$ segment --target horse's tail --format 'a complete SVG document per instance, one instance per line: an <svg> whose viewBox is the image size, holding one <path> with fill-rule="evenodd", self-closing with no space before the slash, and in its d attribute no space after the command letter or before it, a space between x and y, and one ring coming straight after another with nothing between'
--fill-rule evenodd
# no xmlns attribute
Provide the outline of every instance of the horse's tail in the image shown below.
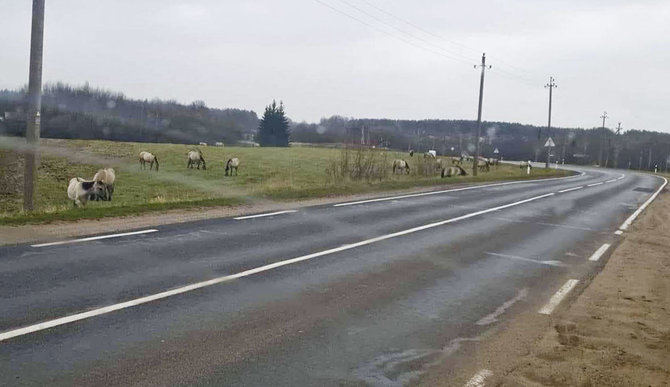
<svg viewBox="0 0 670 387"><path fill-rule="evenodd" d="M406 170L410 170L410 167L408 163L404 160L403 160L405 163L405 168Z"/></svg>
<svg viewBox="0 0 670 387"><path fill-rule="evenodd" d="M154 160L156 164L156 171L160 170L159 169L159 163L158 159L154 154Z"/></svg>

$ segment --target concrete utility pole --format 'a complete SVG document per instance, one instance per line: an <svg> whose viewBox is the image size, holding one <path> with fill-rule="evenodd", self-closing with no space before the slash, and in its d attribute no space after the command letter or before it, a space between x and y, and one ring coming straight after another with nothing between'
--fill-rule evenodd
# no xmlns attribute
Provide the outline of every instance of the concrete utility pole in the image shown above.
<svg viewBox="0 0 670 387"><path fill-rule="evenodd" d="M486 69L491 67L489 64L488 68L485 61L485 52L482 55L482 61L480 66L475 65L474 68L481 67L480 89L479 94L478 116L477 129L475 140L475 152L473 164L473 176L477 176L478 169L478 165L480 150L480 146L479 141L481 133L481 122L482 112L483 94L485 74Z"/></svg>
<svg viewBox="0 0 670 387"><path fill-rule="evenodd" d="M551 136L551 125L552 103L552 96L553 88L556 88L557 86L554 81L555 81L553 77L550 77L550 81L544 87L549 89L549 97L548 120L548 128L547 135L549 139ZM549 168L549 164L550 152L551 147L547 147L547 157L545 165L545 168Z"/></svg>
<svg viewBox="0 0 670 387"><path fill-rule="evenodd" d="M24 211L30 211L34 210L34 200L36 188L38 162L39 164L37 148L39 146L40 132L40 122L41 100L43 41L45 0L33 0L32 16L30 60L26 138L28 148L25 154L24 185L23 205Z"/></svg>
<svg viewBox="0 0 670 387"><path fill-rule="evenodd" d="M599 146L600 144L599 151L599 157L598 155L599 166L602 166L602 138L600 138L599 141ZM605 111L602 116L599 117L602 118L603 121L602 126L602 132L604 132L605 128L605 120L610 117L607 116L607 112Z"/></svg>
<svg viewBox="0 0 670 387"><path fill-rule="evenodd" d="M614 168L618 168L618 159L620 151L619 146L619 142L620 144L619 138L621 131L621 122L618 122L617 127L615 140L614 151Z"/></svg>

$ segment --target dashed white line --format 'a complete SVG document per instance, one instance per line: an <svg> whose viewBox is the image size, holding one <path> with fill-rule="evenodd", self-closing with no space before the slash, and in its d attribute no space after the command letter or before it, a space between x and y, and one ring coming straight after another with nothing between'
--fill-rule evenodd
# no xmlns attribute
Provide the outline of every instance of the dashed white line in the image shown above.
<svg viewBox="0 0 670 387"><path fill-rule="evenodd" d="M591 261L598 261L601 257L607 250L611 245L607 243L605 243L597 250L594 253L589 259Z"/></svg>
<svg viewBox="0 0 670 387"><path fill-rule="evenodd" d="M485 384L485 379L493 375L493 372L487 369L482 369L473 376L464 386L465 387L483 387Z"/></svg>
<svg viewBox="0 0 670 387"><path fill-rule="evenodd" d="M491 252L485 252L485 254L495 256L507 258L517 260L545 265L563 267L568 265L560 261L554 260L536 260L528 258L512 255L495 253Z"/></svg>
<svg viewBox="0 0 670 387"><path fill-rule="evenodd" d="M618 230L613 233L616 235L622 235L623 233L623 231L622 230Z"/></svg>
<svg viewBox="0 0 670 387"><path fill-rule="evenodd" d="M238 220L242 220L256 218L273 216L283 214L290 213L294 213L298 211L296 210L283 210L285 211L280 211L269 213L253 215L236 217L233 219Z"/></svg>
<svg viewBox="0 0 670 387"><path fill-rule="evenodd" d="M370 203L417 197L442 194L446 193L477 189L515 184L556 180L563 179L567 179L584 176L584 172L579 173L581 174L567 177L545 179L525 180L501 183L471 186L462 188L434 191L390 197L371 199L353 202L338 203L333 205L335 207L349 206Z"/></svg>
<svg viewBox="0 0 670 387"><path fill-rule="evenodd" d="M613 179L605 181L605 183L609 183L617 181L619 179Z"/></svg>
<svg viewBox="0 0 670 387"><path fill-rule="evenodd" d="M549 302L540 309L537 313L550 315L553 311L560 303L571 290L576 286L579 281L575 279L570 279L550 298Z"/></svg>
<svg viewBox="0 0 670 387"><path fill-rule="evenodd" d="M603 182L597 182L599 183L595 183L587 185L589 187L597 186L603 184Z"/></svg>
<svg viewBox="0 0 670 387"><path fill-rule="evenodd" d="M371 244L385 240L456 222L488 213L534 201L555 195L550 193L479 211L453 218L400 231L322 251L281 261L247 270L234 274L219 277L151 295L64 317L0 333L0 342L5 340L62 325L82 320L169 297L240 278L323 256Z"/></svg>
<svg viewBox="0 0 670 387"><path fill-rule="evenodd" d="M575 187L558 191L558 193L563 193L572 191L584 188L584 186L578 186L580 187Z"/></svg>
<svg viewBox="0 0 670 387"><path fill-rule="evenodd" d="M626 230L630 225L636 218L658 195L665 187L668 183L668 181L665 177L655 176L660 178L664 181L660 188L642 205L618 228L621 230Z"/></svg>
<svg viewBox="0 0 670 387"><path fill-rule="evenodd" d="M91 237L76 239L54 242L35 244L30 246L35 248L53 246L60 245L77 243L89 241L100 240L121 237L127 236L144 234L158 232L158 229L148 229L146 230L106 235Z"/></svg>

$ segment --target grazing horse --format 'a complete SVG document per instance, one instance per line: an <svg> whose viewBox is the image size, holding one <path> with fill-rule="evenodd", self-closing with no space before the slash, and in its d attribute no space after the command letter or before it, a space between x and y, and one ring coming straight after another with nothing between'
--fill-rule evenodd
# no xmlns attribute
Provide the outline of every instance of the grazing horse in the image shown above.
<svg viewBox="0 0 670 387"><path fill-rule="evenodd" d="M477 162L477 166L479 171L486 171L486 172L490 171L490 164L488 160L480 158Z"/></svg>
<svg viewBox="0 0 670 387"><path fill-rule="evenodd" d="M407 175L410 173L410 168L408 164L405 160L399 159L397 159L393 161L393 174L395 174L397 169L398 170L402 173L403 169Z"/></svg>
<svg viewBox="0 0 670 387"><path fill-rule="evenodd" d="M412 157L413 157L414 151L415 150L411 149L409 151L409 156Z"/></svg>
<svg viewBox="0 0 670 387"><path fill-rule="evenodd" d="M111 201L114 190L115 174L114 169L110 168L102 169L97 171L92 181L94 181L102 186L102 191L101 195L91 195L90 200L98 200Z"/></svg>
<svg viewBox="0 0 670 387"><path fill-rule="evenodd" d="M90 196L95 195L102 195L103 185L95 181L87 181L79 177L70 179L67 191L68 198L73 201L75 206L85 206Z"/></svg>
<svg viewBox="0 0 670 387"><path fill-rule="evenodd" d="M202 152L198 149L194 150L192 150L188 152L187 157L188 155L188 161L187 168L193 168L194 164L196 167L196 169L200 169L200 165L202 164L203 166L203 170L206 170L206 163L203 157Z"/></svg>
<svg viewBox="0 0 670 387"><path fill-rule="evenodd" d="M230 176L232 176L234 169L236 175L238 174L239 160L238 158L230 158L227 162L225 168L225 176L228 176L230 170Z"/></svg>
<svg viewBox="0 0 670 387"><path fill-rule="evenodd" d="M156 171L160 170L159 169L159 163L157 157L151 153L150 152L142 151L139 155L139 162L142 169L145 169L145 165L146 163L150 163L150 171L153 167L154 163L156 164Z"/></svg>
<svg viewBox="0 0 670 387"><path fill-rule="evenodd" d="M446 177L459 176L465 176L468 174L467 173L462 167L457 165L458 166L447 167L449 168L443 168L441 172L441 176L442 178Z"/></svg>

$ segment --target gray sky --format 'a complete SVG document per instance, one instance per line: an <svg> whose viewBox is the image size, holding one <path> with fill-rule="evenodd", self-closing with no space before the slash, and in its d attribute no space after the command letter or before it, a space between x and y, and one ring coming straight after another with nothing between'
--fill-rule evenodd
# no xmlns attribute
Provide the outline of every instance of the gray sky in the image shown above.
<svg viewBox="0 0 670 387"><path fill-rule="evenodd" d="M259 111L274 98L283 100L291 119L314 121L337 113L342 116L408 119L476 119L479 73L474 68L484 50L493 69L486 75L483 119L546 125L548 93L543 87L552 74L556 79L552 125L591 127L600 125L599 116L607 109L611 128L620 120L624 128L670 131L665 115L670 96L670 76L670 0L499 0L495 1L379 0L47 0L45 36L44 81L92 85L122 92L129 97L173 99L187 103L200 98L212 107L234 107ZM0 0L1 17L0 32L0 88L14 88L27 83L31 5L30 0Z"/></svg>

